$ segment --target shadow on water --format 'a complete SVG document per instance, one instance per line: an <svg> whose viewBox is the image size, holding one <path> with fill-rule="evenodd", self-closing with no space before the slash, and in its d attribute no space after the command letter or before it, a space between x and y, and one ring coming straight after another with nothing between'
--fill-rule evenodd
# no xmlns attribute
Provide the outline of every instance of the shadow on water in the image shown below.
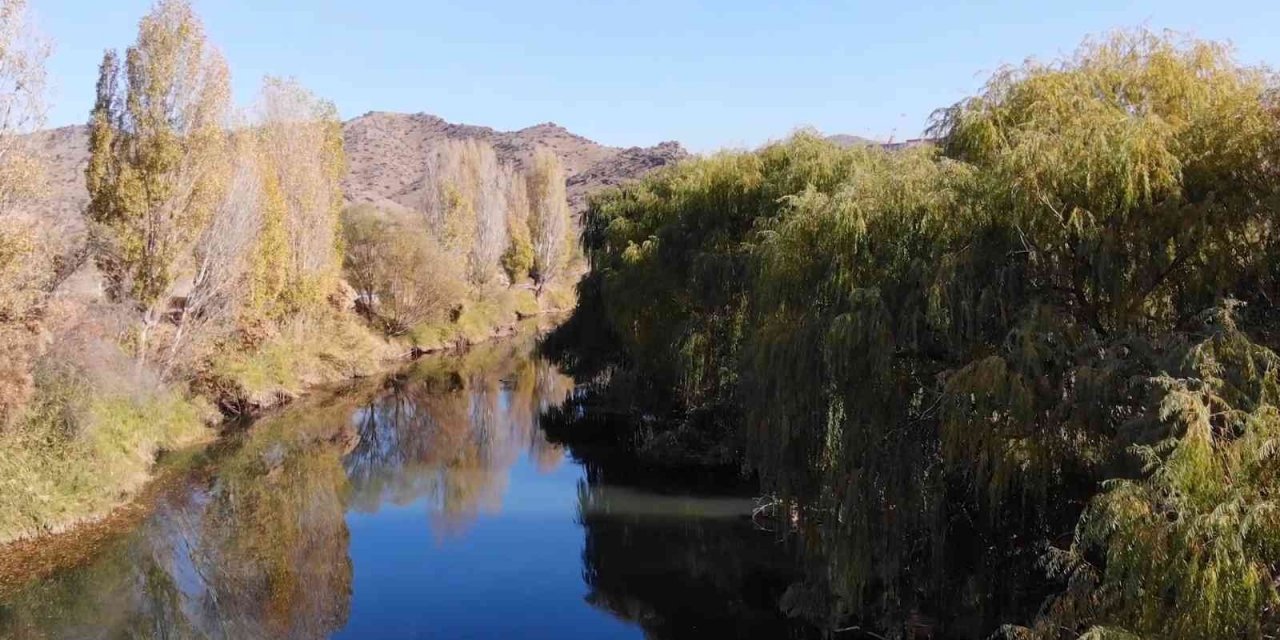
<svg viewBox="0 0 1280 640"><path fill-rule="evenodd" d="M687 413L673 403L672 381L642 376L605 323L597 321L606 315L590 277L582 285L579 312L542 342L540 351L582 382L566 404L542 414L543 429L551 441L565 445L588 477L581 500L586 541L584 564L592 602L644 627L655 638L693 637L694 631L736 637L889 638L907 640L977 639L1000 636L1003 622L1031 620L1055 587L1045 574L1043 547L1027 536L992 537L989 522L979 520L965 507L973 497L957 488L937 502L914 502L899 494L885 500L902 508L865 517L889 523L878 536L865 535L874 528L853 526L833 514L840 496L797 491L786 502L761 499L760 524L772 530L762 532L732 517L687 517L669 521L651 514L681 512L678 500L662 507L641 506L644 516L619 508L618 504L645 505L655 496L671 496L690 491L739 499L758 494L762 483L742 471L742 416L724 402ZM901 478L928 472L932 458L894 457ZM880 478L880 490L902 492L914 485ZM650 498L633 501L619 487ZM1013 533L1024 523L1005 521ZM798 464L790 470L801 476L807 470Z"/></svg>
<svg viewBox="0 0 1280 640"><path fill-rule="evenodd" d="M591 589L588 600L594 605L640 625L649 637L670 639L714 637L747 638L817 638L816 629L783 614L778 605L788 586L800 577L796 566L774 535L751 526L749 518L754 503L738 497L695 498L648 494L631 490L582 486L581 508L586 540L583 552L584 578Z"/></svg>
<svg viewBox="0 0 1280 640"><path fill-rule="evenodd" d="M245 429L207 452L205 461L133 528L112 539L88 560L36 580L0 597L0 638L135 638L522 637L564 638L805 637L813 630L782 614L777 602L798 574L792 555L773 534L752 525L750 492L736 470L706 469L690 474L655 473L600 444L568 452L540 427L573 428L574 381L534 353L530 337L475 349L464 356L425 358L400 373L306 401Z"/></svg>

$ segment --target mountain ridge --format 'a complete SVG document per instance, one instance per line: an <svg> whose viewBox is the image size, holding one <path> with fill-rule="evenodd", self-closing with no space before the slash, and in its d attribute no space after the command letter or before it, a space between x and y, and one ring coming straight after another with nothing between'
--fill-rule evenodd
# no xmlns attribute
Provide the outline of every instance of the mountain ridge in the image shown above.
<svg viewBox="0 0 1280 640"><path fill-rule="evenodd" d="M449 122L435 115L424 113L408 114L374 110L344 123L344 138L350 170L343 182L344 192L350 202L414 209L423 203L424 171L428 156L436 144L445 139L474 138L485 140L493 146L500 160L524 169L538 147L548 148L559 156L566 170L568 198L572 209L581 215L586 209L587 196L594 190L638 178L651 169L676 161L689 155L679 143L667 141L648 147L621 148L602 145L552 122L541 123L513 131L501 131L485 126Z"/></svg>
<svg viewBox="0 0 1280 640"><path fill-rule="evenodd" d="M568 198L574 213L585 213L587 198L592 191L636 179L651 170L690 155L678 142L664 141L649 147L622 148L602 145L550 121L509 132L485 126L450 122L432 114L372 111L342 123L348 170L342 182L344 196L349 203L369 203L382 207L414 209L422 206L427 156L437 143L450 138L478 138L493 144L499 159L524 169L538 147L546 147L558 155L565 166ZM62 224L81 227L80 215L89 199L82 174L89 160L87 125L70 125L33 132L29 137L46 163L46 192L36 207Z"/></svg>

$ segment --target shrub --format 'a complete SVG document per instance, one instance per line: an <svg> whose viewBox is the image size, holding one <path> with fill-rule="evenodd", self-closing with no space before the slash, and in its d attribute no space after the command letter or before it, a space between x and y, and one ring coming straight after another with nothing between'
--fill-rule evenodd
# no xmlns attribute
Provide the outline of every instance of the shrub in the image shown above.
<svg viewBox="0 0 1280 640"><path fill-rule="evenodd" d="M418 324L445 316L466 294L466 286L462 265L417 223L406 218L368 208L358 207L349 210L344 217L345 265L348 280L356 291L361 308L389 335L402 335Z"/></svg>
<svg viewBox="0 0 1280 640"><path fill-rule="evenodd" d="M54 336L54 344L35 366L33 399L8 431L0 432L0 542L60 529L84 519L104 515L148 479L157 453L193 442L211 434L203 425L215 415L208 405L159 384L157 374L134 364L111 339L110 323L92 313L93 323L76 325Z"/></svg>
<svg viewBox="0 0 1280 640"><path fill-rule="evenodd" d="M228 413L246 412L275 405L283 399L295 397L314 385L372 374L391 356L389 345L356 319L334 311L320 311L308 316L296 317L260 336L252 349L229 348L214 356L195 383L202 393L216 402Z"/></svg>

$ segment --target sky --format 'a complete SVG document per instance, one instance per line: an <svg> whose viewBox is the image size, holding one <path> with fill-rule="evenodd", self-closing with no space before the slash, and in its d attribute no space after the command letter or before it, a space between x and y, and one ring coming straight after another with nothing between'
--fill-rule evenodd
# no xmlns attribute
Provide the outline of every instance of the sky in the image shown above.
<svg viewBox="0 0 1280 640"><path fill-rule="evenodd" d="M237 104L251 104L264 75L293 76L319 95L334 101L345 119L371 111L428 112L449 120L510 130L551 121L604 144L629 147L676 139L695 152L754 147L803 127L886 140L918 137L932 112L977 91L993 70L1031 57L1047 61L1070 53L1085 37L1123 28L1173 29L1203 38L1233 42L1241 62L1280 65L1280 2L1268 0L1125 0L922 2L898 0L828 2L744 0L522 0L442 2L427 0L194 0L210 38L229 60ZM103 49L128 47L151 0L30 0L39 26L57 47L48 64L53 93L48 124L58 126L86 121Z"/></svg>

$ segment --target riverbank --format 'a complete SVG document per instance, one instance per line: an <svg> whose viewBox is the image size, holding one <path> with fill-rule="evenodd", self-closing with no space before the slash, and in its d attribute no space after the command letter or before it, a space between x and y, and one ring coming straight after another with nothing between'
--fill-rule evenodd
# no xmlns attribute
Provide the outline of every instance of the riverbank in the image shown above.
<svg viewBox="0 0 1280 640"><path fill-rule="evenodd" d="M22 572L24 567L41 565L29 552L39 553L52 539L69 540L72 547L88 544L120 517L130 522L129 513L146 513L136 506L153 494L158 459L167 452L205 447L246 419L255 419L329 386L385 373L420 355L464 349L517 334L527 322L546 327L562 315L562 299L548 296L520 309L500 301L475 305L484 313L462 313L457 320L435 328L446 340L426 344L412 337L380 338L353 314L339 314L305 329L286 327L251 353L230 352L216 357L185 394L169 387L142 397L81 384L77 393L85 397L72 403L50 403L52 413L74 409L82 426L80 433L61 433L56 429L0 434L0 542L0 554L6 557L0 576Z"/></svg>
<svg viewBox="0 0 1280 640"><path fill-rule="evenodd" d="M40 579L68 566L76 566L100 553L113 540L153 513L155 509L166 497L187 486L192 476L199 474L201 465L198 461L211 443L194 444L187 450L174 452L162 463L158 463L154 476L126 500L106 513L96 517L90 516L77 523L67 523L63 529L32 537L16 539L0 545L0 599L32 581Z"/></svg>

